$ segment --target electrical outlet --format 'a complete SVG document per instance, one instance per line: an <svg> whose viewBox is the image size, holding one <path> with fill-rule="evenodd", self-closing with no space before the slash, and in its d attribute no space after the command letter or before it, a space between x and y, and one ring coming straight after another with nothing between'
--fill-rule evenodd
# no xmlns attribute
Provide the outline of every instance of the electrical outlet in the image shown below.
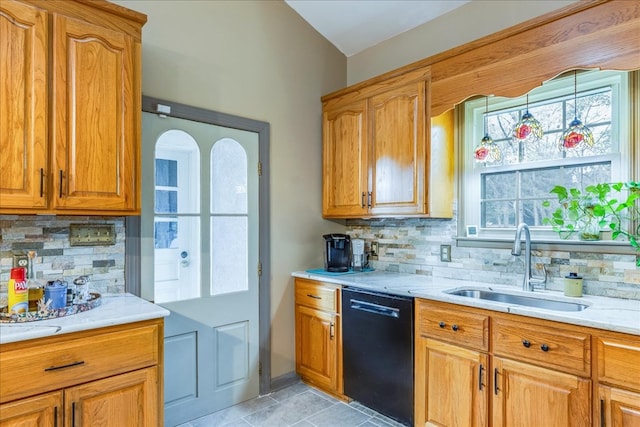
<svg viewBox="0 0 640 427"><path fill-rule="evenodd" d="M373 241L370 245L371 256L378 256L378 242Z"/></svg>
<svg viewBox="0 0 640 427"><path fill-rule="evenodd" d="M28 257L27 255L23 253L24 254L14 254L13 257L13 268L23 267L24 268L28 268Z"/></svg>
<svg viewBox="0 0 640 427"><path fill-rule="evenodd" d="M451 245L440 245L440 260L443 262L451 262Z"/></svg>

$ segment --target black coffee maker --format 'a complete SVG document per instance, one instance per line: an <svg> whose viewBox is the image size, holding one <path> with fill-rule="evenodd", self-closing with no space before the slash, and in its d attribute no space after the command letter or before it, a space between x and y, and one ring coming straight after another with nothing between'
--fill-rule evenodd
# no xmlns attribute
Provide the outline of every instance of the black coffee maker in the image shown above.
<svg viewBox="0 0 640 427"><path fill-rule="evenodd" d="M348 272L351 264L351 241L350 236L343 234L329 234L323 235L325 243L324 269L329 272Z"/></svg>

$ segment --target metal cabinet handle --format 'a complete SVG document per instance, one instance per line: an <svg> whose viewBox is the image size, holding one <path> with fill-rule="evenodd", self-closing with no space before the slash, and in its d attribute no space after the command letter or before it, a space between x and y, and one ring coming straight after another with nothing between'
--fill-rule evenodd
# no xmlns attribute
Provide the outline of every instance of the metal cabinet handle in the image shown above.
<svg viewBox="0 0 640 427"><path fill-rule="evenodd" d="M44 192L44 169L42 168L40 168L40 196L42 199Z"/></svg>
<svg viewBox="0 0 640 427"><path fill-rule="evenodd" d="M483 371L484 369L483 364L480 364L479 367L478 382L479 390L483 390Z"/></svg>
<svg viewBox="0 0 640 427"><path fill-rule="evenodd" d="M458 325L454 324L453 326L452 324L452 330L455 332L457 332L459 329Z"/></svg>
<svg viewBox="0 0 640 427"><path fill-rule="evenodd" d="M528 340L523 340L522 343L524 347L529 348L531 344Z"/></svg>
<svg viewBox="0 0 640 427"><path fill-rule="evenodd" d="M600 421L601 427L605 427L606 423L605 418L605 403L604 399L601 399L600 402Z"/></svg>
<svg viewBox="0 0 640 427"><path fill-rule="evenodd" d="M497 395L498 395L499 388L498 387L498 369L496 368L494 368L494 394Z"/></svg>
<svg viewBox="0 0 640 427"><path fill-rule="evenodd" d="M372 206L372 192L368 192L368 204L367 204L370 209Z"/></svg>
<svg viewBox="0 0 640 427"><path fill-rule="evenodd" d="M365 192L362 192L361 203L361 207L364 208L365 206Z"/></svg>
<svg viewBox="0 0 640 427"><path fill-rule="evenodd" d="M54 427L58 427L58 408L56 405L54 408Z"/></svg>
<svg viewBox="0 0 640 427"><path fill-rule="evenodd" d="M73 362L69 364L58 366L52 366L44 369L45 373L47 371L54 371L71 367L79 366L84 364L85 363L82 359L82 361L79 361Z"/></svg>
<svg viewBox="0 0 640 427"><path fill-rule="evenodd" d="M445 328L446 325L445 322L441 321L440 323L439 321L439 327L441 328Z"/></svg>
<svg viewBox="0 0 640 427"><path fill-rule="evenodd" d="M71 417L72 417L71 421L72 427L75 427L75 421L76 403L74 402L72 402L72 413Z"/></svg>
<svg viewBox="0 0 640 427"><path fill-rule="evenodd" d="M541 348L541 350L545 352L549 351L549 346L546 344L542 344L540 348Z"/></svg>
<svg viewBox="0 0 640 427"><path fill-rule="evenodd" d="M315 299L322 299L322 297L311 294L307 294L308 297Z"/></svg>
<svg viewBox="0 0 640 427"><path fill-rule="evenodd" d="M334 322L331 322L330 325L330 339L333 340L335 336L335 326Z"/></svg>
<svg viewBox="0 0 640 427"><path fill-rule="evenodd" d="M59 170L59 198L62 198L63 196L63 171L61 170Z"/></svg>

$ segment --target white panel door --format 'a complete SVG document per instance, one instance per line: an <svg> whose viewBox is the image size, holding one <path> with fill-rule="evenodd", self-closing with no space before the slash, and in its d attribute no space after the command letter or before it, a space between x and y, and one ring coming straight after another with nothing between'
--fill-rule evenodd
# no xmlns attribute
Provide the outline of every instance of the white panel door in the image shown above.
<svg viewBox="0 0 640 427"><path fill-rule="evenodd" d="M143 161L143 175L154 175L153 185L143 180L142 233L142 255L153 256L154 272L142 271L142 296L166 307L171 313L165 324L165 425L179 424L257 396L259 391L258 274L258 134L250 132L143 112L143 156L154 156L153 170Z"/></svg>

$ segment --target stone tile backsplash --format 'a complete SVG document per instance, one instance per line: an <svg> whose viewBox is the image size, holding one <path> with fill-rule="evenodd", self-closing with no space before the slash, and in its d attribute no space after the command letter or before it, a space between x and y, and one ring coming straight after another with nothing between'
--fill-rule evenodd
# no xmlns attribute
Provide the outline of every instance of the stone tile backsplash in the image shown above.
<svg viewBox="0 0 640 427"><path fill-rule="evenodd" d="M34 267L35 278L45 283L49 280L62 279L71 283L77 276L90 275L90 291L101 293L125 293L125 230L124 217L69 216L41 215L0 215L0 294L5 292L13 262L13 255L33 250L37 252ZM69 224L114 224L116 232L116 244L108 246L71 246L69 242Z"/></svg>
<svg viewBox="0 0 640 427"><path fill-rule="evenodd" d="M523 257L511 256L511 249L496 249L456 247L456 227L455 220L417 219L389 219L385 220L347 220L347 233L353 237L365 239L367 248L370 241L378 241L378 257L370 259L370 264L374 269L470 281L478 281L508 285L520 288L524 269ZM570 272L576 272L583 276L584 294L640 300L640 269L636 268L636 256L598 253L546 251L536 250L531 252L533 266L544 264L548 272L547 289L563 291L563 277ZM451 262L440 262L440 244L451 245ZM543 274L537 270L536 275Z"/></svg>

